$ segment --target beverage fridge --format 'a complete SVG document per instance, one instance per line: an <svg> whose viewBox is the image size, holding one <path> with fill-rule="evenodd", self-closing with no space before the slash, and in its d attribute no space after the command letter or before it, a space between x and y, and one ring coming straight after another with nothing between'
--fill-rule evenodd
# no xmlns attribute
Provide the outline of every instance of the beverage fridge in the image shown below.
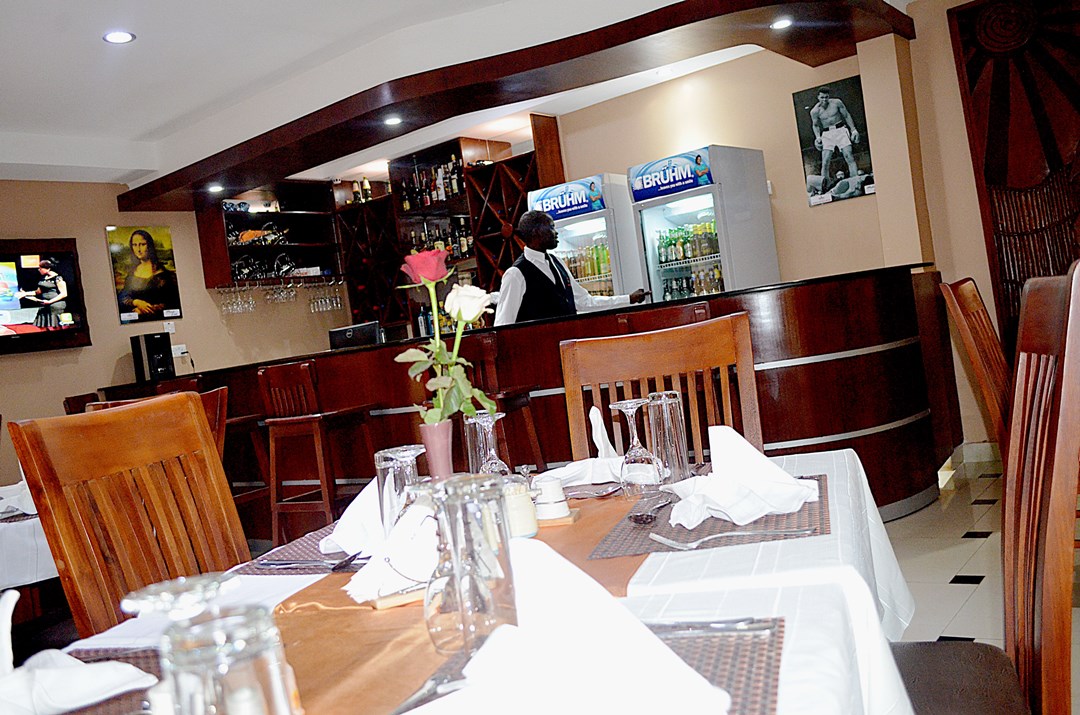
<svg viewBox="0 0 1080 715"><path fill-rule="evenodd" d="M586 178L533 191L528 194L529 210L542 210L552 216L559 231L559 245L552 253L559 257L582 286L593 295L619 295L629 293L647 285L633 222L626 177L615 174L599 174Z"/></svg>
<svg viewBox="0 0 1080 715"><path fill-rule="evenodd" d="M638 239L643 248L648 280L654 303L778 283L780 279L763 156L758 150L713 145L629 168L628 174Z"/></svg>

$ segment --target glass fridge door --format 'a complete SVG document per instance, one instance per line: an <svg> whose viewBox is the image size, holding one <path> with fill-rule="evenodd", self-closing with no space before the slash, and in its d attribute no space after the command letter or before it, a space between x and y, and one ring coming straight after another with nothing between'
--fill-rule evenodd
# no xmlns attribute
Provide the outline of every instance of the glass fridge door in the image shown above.
<svg viewBox="0 0 1080 715"><path fill-rule="evenodd" d="M654 301L668 301L713 294L724 291L724 270L721 245L716 232L716 195L712 187L705 187L696 191L644 202L637 206L640 220L651 287Z"/></svg>
<svg viewBox="0 0 1080 715"><path fill-rule="evenodd" d="M610 296L615 294L612 270L612 250L606 217L602 214L591 214L584 217L574 217L556 222L556 226L559 231L559 246L552 252L559 257L578 281L590 294Z"/></svg>

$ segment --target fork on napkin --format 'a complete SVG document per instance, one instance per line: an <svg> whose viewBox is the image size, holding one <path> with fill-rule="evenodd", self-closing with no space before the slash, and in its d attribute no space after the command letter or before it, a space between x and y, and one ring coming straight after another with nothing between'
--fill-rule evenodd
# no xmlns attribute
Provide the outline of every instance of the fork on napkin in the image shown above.
<svg viewBox="0 0 1080 715"><path fill-rule="evenodd" d="M667 491L679 497L670 514L669 521L672 526L681 525L691 530L710 517L722 518L742 526L769 514L784 514L796 512L808 501L816 501L818 497L817 481L796 479L785 472L729 426L713 426L708 429L712 467L712 473L661 487L662 491Z"/></svg>

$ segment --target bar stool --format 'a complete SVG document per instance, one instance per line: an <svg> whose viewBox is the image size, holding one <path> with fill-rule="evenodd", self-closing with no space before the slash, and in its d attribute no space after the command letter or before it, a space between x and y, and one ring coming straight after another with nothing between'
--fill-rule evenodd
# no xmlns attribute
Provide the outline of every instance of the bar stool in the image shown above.
<svg viewBox="0 0 1080 715"><path fill-rule="evenodd" d="M364 445L368 455L372 453L368 421L373 405L363 405L325 412L321 408L316 388L317 382L315 366L311 360L259 368L258 379L267 417L265 421L269 437L269 459L272 533L275 546L285 542L283 516L290 513L311 513L322 514L325 524L331 523L345 506L341 503L354 496L359 489L355 487L339 489L336 480L340 471L334 464L330 435L333 430L359 424ZM290 442L296 443L302 440L308 441L313 452L313 466L320 488L289 495L283 483L283 446Z"/></svg>

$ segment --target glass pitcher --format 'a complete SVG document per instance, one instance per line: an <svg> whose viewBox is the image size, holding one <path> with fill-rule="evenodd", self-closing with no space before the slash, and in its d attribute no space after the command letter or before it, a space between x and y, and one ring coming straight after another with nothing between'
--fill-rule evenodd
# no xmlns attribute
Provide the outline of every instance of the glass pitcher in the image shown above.
<svg viewBox="0 0 1080 715"><path fill-rule="evenodd" d="M439 527L439 561L425 592L425 618L430 637L437 651L446 654L464 651L471 655L499 625L517 623L513 581L508 548L510 540L503 494L503 479L489 475L462 475L433 486L432 496L435 502Z"/></svg>

